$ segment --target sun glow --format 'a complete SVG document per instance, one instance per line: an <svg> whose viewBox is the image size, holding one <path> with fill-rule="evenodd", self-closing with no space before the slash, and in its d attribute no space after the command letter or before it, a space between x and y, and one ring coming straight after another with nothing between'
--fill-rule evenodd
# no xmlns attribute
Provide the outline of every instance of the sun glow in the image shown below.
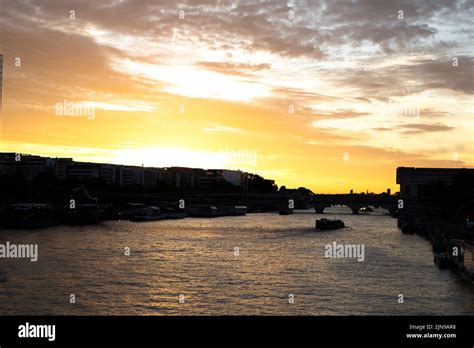
<svg viewBox="0 0 474 348"><path fill-rule="evenodd" d="M203 69L199 69L192 65L158 65L133 62L130 60L119 60L113 66L118 70L135 76L139 76L146 79L158 82L160 81L165 83L164 90L166 92L192 98L206 98L245 102L269 96L271 92L267 86L250 81L243 78L234 76L221 74Z"/></svg>

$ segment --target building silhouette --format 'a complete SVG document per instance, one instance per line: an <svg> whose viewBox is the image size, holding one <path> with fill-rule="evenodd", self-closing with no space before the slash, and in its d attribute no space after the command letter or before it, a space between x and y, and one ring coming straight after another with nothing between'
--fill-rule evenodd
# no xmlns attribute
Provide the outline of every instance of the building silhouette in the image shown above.
<svg viewBox="0 0 474 348"><path fill-rule="evenodd" d="M29 183L41 174L46 173L62 181L74 179L78 181L92 179L102 180L106 185L151 187L162 185L176 189L211 189L227 184L244 192L253 189L261 188L274 189L274 180L265 179L255 174L243 172L239 170L190 168L184 167L167 167L161 168L140 166L82 162L75 161L71 158L55 158L24 154L0 152L0 176L16 176L25 178Z"/></svg>

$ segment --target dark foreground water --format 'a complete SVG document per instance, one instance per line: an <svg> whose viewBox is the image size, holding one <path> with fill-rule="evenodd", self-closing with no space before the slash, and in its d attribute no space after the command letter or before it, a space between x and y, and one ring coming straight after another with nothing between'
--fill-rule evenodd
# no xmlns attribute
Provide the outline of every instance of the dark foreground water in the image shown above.
<svg viewBox="0 0 474 348"><path fill-rule="evenodd" d="M474 314L474 287L449 271L440 271L434 265L430 244L420 237L401 234L396 226L396 220L386 216L324 215L343 219L348 227L338 231L314 232L315 214L297 214L286 216L275 214L251 214L241 217L227 217L212 219L189 219L138 223L123 221L107 222L100 226L86 227L60 227L39 231L0 231L0 243L38 243L40 259L35 263L22 259L0 259L0 273L6 280L0 283L0 315L36 314L121 315L233 315L246 314L269 315L361 315ZM336 243L365 244L365 261L345 258L325 258L325 244ZM76 304L69 304L70 294L75 294ZM403 294L404 303L398 303L398 294ZM130 256L123 255L126 247L130 248ZM294 303L289 303L289 294L294 295ZM184 296L184 303L179 302L180 293ZM234 255L238 246L240 255Z"/></svg>

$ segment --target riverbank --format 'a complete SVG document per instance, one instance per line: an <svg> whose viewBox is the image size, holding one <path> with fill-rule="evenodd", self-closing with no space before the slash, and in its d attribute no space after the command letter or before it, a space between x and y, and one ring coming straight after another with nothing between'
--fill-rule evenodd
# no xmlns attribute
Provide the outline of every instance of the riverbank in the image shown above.
<svg viewBox="0 0 474 348"><path fill-rule="evenodd" d="M247 206L242 206L220 205L216 206L212 205L208 206L204 205L179 208L179 203L174 205L164 205L157 202L153 204L134 203L118 204L76 204L68 206L64 205L56 205L37 203L27 203L4 205L0 211L0 228L21 229L42 229L55 226L64 225L93 225L104 221L119 220L131 220L137 222L142 222L158 220L176 219L180 219L188 217L197 217L210 218L228 216L239 216L247 214Z"/></svg>
<svg viewBox="0 0 474 348"><path fill-rule="evenodd" d="M397 225L402 233L410 235L415 234L429 241L433 254L433 261L439 269L450 269L464 278L468 281L474 284L474 231L468 220L464 221L459 219L448 218L444 216L433 216L428 209L410 214L404 214L398 217Z"/></svg>

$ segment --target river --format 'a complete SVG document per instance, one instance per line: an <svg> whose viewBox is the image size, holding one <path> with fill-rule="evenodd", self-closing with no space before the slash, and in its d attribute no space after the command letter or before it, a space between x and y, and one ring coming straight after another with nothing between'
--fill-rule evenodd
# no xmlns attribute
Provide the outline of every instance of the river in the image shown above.
<svg viewBox="0 0 474 348"><path fill-rule="evenodd" d="M430 244L419 236L402 234L397 228L396 220L388 216L323 214L326 218L343 218L347 228L319 233L314 230L315 218L323 215L305 212L284 216L272 213L250 214L245 216L208 219L191 218L141 223L125 221L110 221L97 226L77 227L62 226L38 231L0 231L0 243L38 244L39 258L37 262L24 259L0 259L0 274L4 278L0 285L0 315L303 315L474 315L474 287L449 270L440 271L434 264ZM325 258L325 245L334 243L364 245L365 257L361 263L354 258ZM76 303L70 303L72 293Z"/></svg>

